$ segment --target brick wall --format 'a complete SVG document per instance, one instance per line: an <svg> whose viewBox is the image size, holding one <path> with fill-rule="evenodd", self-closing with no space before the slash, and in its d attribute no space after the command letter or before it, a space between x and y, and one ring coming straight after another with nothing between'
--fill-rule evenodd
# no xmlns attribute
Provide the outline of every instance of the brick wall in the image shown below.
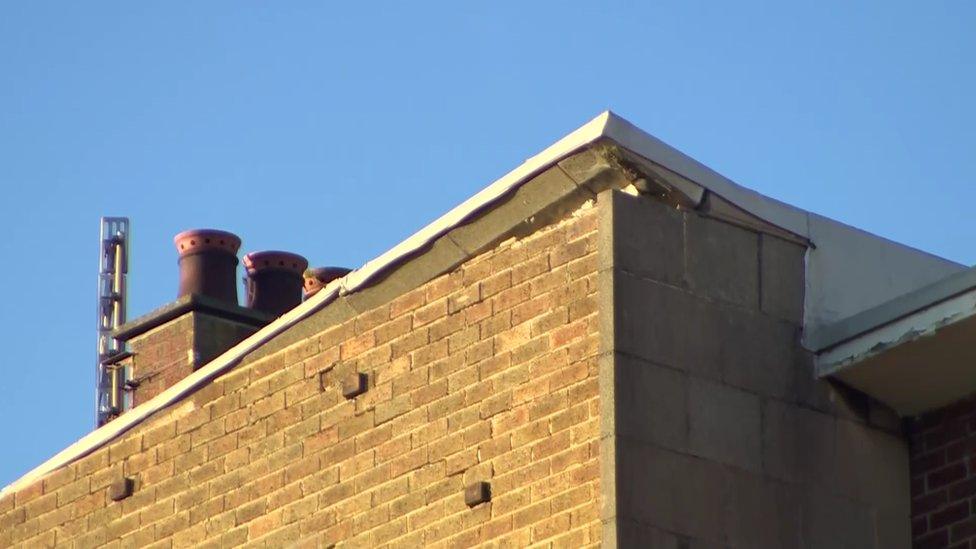
<svg viewBox="0 0 976 549"><path fill-rule="evenodd" d="M912 535L915 547L920 549L950 547L954 549L968 549L976 546L976 461L976 398L971 398L912 420L909 425L911 447Z"/></svg>
<svg viewBox="0 0 976 549"><path fill-rule="evenodd" d="M0 501L0 546L141 547L245 545L278 547L299 539L309 546L347 543L360 546L469 546L484 542L513 546L546 543L570 547L593 545L600 541L599 395L597 378L596 215L586 208L568 220L518 241L510 241L405 295L256 362L240 366L97 451ZM475 481L491 482L491 502L468 509L463 500L464 487ZM352 400L345 400L336 386L352 373L368 374L368 391ZM118 503L108 498L109 485L125 476L135 479L135 493Z"/></svg>
<svg viewBox="0 0 976 549"><path fill-rule="evenodd" d="M804 245L669 207L649 199L613 192L600 195L600 233L613 236L601 253L601 287L613 296L603 325L608 364L601 372L602 402L616 422L604 426L604 455L617 455L615 492L603 518L614 527L619 546L774 548L896 548L909 546L908 448L895 413L862 395L814 378L812 358L800 345L804 279Z"/></svg>
<svg viewBox="0 0 976 549"><path fill-rule="evenodd" d="M132 378L139 383L132 392L132 401L134 406L149 400L184 378L198 368L257 331L255 324L247 324L195 310L189 310L173 320L163 321L157 326L127 340L132 356L119 363L130 367Z"/></svg>
<svg viewBox="0 0 976 549"><path fill-rule="evenodd" d="M122 362L130 367L132 378L140 384L132 395L133 405L141 404L193 372L194 366L192 354L194 345L194 315L190 313L172 320L129 341L129 347L134 355Z"/></svg>

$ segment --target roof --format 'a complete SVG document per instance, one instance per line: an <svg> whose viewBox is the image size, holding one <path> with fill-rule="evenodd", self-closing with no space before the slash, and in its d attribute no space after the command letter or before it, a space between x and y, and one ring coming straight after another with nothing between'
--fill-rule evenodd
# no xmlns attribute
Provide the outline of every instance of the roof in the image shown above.
<svg viewBox="0 0 976 549"><path fill-rule="evenodd" d="M913 415L944 406L971 394L976 387L976 347L972 343L976 338L976 269L967 269L812 333L810 340L818 352L817 369L819 377L833 376L885 403L904 416Z"/></svg>
<svg viewBox="0 0 976 549"><path fill-rule="evenodd" d="M635 178L646 177L690 207L720 204L725 210L716 210L717 215L756 219L808 242L805 325L818 326L849 316L963 269L960 265L870 234L770 198L736 184L609 111L603 113L533 157L402 242L342 278L332 282L314 296L150 400L138 406L77 441L7 487L2 492L17 490L42 476L97 449L252 356L302 334L302 324L314 327L313 318L328 312L337 317L409 289L409 285L441 274L514 230L532 230L548 212L565 212L560 203L593 196L603 183L609 170L629 172L628 163L637 163ZM600 147L609 147L623 157L614 167L613 151L590 162L574 162L575 157ZM506 214L501 221L488 219L500 210ZM374 290L386 284L385 294ZM720 197L718 201L707 201L708 196Z"/></svg>

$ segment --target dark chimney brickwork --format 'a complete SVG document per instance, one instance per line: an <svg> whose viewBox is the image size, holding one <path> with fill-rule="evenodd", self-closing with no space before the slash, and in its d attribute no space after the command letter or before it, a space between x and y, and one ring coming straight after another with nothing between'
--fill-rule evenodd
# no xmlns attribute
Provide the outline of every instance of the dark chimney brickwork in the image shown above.
<svg viewBox="0 0 976 549"><path fill-rule="evenodd" d="M912 518L912 534L914 547L919 549L934 548L976 548L976 395L942 409L924 415L909 422L911 462Z"/></svg>
<svg viewBox="0 0 976 549"><path fill-rule="evenodd" d="M198 311L190 311L128 341L132 355L123 362L131 367L132 379L136 382L133 391L133 406L139 405L157 395L222 353L258 330L259 326L234 321Z"/></svg>

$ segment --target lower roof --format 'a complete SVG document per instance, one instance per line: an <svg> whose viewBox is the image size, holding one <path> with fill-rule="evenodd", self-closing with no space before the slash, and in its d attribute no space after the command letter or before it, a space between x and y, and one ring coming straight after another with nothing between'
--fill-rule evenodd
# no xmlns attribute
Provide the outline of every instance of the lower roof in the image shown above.
<svg viewBox="0 0 976 549"><path fill-rule="evenodd" d="M835 377L887 404L902 415L914 415L950 404L976 391L976 327L976 269L968 269L817 331L809 339L816 345L818 377Z"/></svg>

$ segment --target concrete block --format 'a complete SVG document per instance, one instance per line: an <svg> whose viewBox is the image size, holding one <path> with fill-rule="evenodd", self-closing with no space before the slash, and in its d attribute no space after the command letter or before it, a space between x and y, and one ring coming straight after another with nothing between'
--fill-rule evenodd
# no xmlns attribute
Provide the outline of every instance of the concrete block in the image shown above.
<svg viewBox="0 0 976 549"><path fill-rule="evenodd" d="M912 540L910 521L907 517L900 514L895 514L881 511L883 512L874 512L874 527L878 548L905 549L910 549Z"/></svg>
<svg viewBox="0 0 976 549"><path fill-rule="evenodd" d="M763 233L760 237L760 270L761 284L760 307L763 312L799 325L802 321L803 313L805 274L805 259L806 247Z"/></svg>
<svg viewBox="0 0 976 549"><path fill-rule="evenodd" d="M836 484L836 419L830 415L771 399L766 401L763 410L763 435L762 446L764 471L771 477L789 482L831 485Z"/></svg>
<svg viewBox="0 0 976 549"><path fill-rule="evenodd" d="M871 413L871 399L865 394L830 378L825 379L816 377L813 353L797 347L792 398L802 405L842 418L865 423L869 421Z"/></svg>
<svg viewBox="0 0 976 549"><path fill-rule="evenodd" d="M795 354L800 345L797 326L739 308L714 305L709 317L708 331L703 334L703 345L711 349L712 359L720 362L722 379L727 383L766 396L786 398L792 393L796 374Z"/></svg>
<svg viewBox="0 0 976 549"><path fill-rule="evenodd" d="M836 452L837 458L835 481L840 493L893 515L903 517L906 523L909 519L911 494L910 489L909 452L907 440L863 424L846 420L837 420Z"/></svg>
<svg viewBox="0 0 976 549"><path fill-rule="evenodd" d="M646 197L633 196L617 191L610 193L612 212L612 230L605 235L601 233L600 237L612 239L612 253L600 257L605 262L609 261L613 264L600 264L601 268L613 267L641 277L665 282L675 285L683 285L685 256L683 217L681 212L659 201Z"/></svg>
<svg viewBox="0 0 976 549"><path fill-rule="evenodd" d="M679 451L685 451L688 445L687 396L687 378L682 372L618 354L615 361L615 401L601 401L602 406L611 407L615 410L616 432L621 435Z"/></svg>
<svg viewBox="0 0 976 549"><path fill-rule="evenodd" d="M870 510L843 497L832 495L815 487L810 487L802 496L800 505L805 547L812 549L859 549L872 548L883 549L874 540L874 524Z"/></svg>
<svg viewBox="0 0 976 549"><path fill-rule="evenodd" d="M759 269L758 234L729 224L692 213L685 215L685 251L686 275L689 287L697 294L730 302L747 308L759 309Z"/></svg>
<svg viewBox="0 0 976 549"><path fill-rule="evenodd" d="M606 538L603 546L624 548L639 547L658 549L725 549L727 545L720 543L715 543L673 533L655 527L626 520L620 520L617 526L616 538L614 543L607 543Z"/></svg>
<svg viewBox="0 0 976 549"><path fill-rule="evenodd" d="M692 377L688 383L688 442L690 452L698 456L758 473L762 468L762 432L760 402L758 396L726 385Z"/></svg>
<svg viewBox="0 0 976 549"><path fill-rule="evenodd" d="M784 549L797 548L802 547L800 518L799 499L796 487L766 479L761 476L738 472L734 472L729 475L728 502L726 514L726 532L729 545L733 547L745 547L759 549Z"/></svg>
<svg viewBox="0 0 976 549"><path fill-rule="evenodd" d="M728 383L763 395L786 398L794 391L797 375L798 334L795 325L737 307L726 306L700 298L674 287L639 278L624 272L613 271L613 309L615 348L625 353L711 379L723 379Z"/></svg>
<svg viewBox="0 0 976 549"><path fill-rule="evenodd" d="M709 335L716 325L715 312L709 303L675 287L636 277L625 272L615 271L613 297L615 347L618 351L645 359L649 361L682 370L716 380L721 378L721 362L715 346L707 343L713 339Z"/></svg>
<svg viewBox="0 0 976 549"><path fill-rule="evenodd" d="M726 469L718 463L658 448L618 436L618 477L621 481L618 487L618 519L634 521L685 536L713 543L724 543L725 502L728 501Z"/></svg>

